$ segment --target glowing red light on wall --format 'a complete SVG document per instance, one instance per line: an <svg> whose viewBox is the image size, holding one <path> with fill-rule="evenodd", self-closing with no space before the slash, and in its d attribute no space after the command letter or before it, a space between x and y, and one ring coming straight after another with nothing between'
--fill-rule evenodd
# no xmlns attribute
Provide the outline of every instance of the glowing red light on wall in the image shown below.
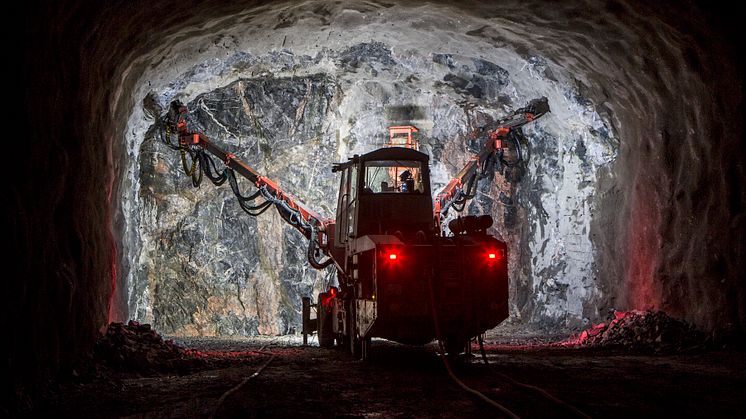
<svg viewBox="0 0 746 419"><path fill-rule="evenodd" d="M496 259L496 254L494 253L489 253L488 256L489 259Z"/></svg>
<svg viewBox="0 0 746 419"><path fill-rule="evenodd" d="M395 260L397 259L397 255L396 253L393 253L389 254L389 259L391 260Z"/></svg>

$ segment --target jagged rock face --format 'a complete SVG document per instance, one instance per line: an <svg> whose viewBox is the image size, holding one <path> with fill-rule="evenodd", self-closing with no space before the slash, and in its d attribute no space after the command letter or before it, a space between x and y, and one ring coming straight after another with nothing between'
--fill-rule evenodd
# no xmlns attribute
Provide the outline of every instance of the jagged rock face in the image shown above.
<svg viewBox="0 0 746 419"><path fill-rule="evenodd" d="M152 66L143 71L134 98L150 98L156 109L134 107L127 132L130 174L123 184L123 268L127 275L130 312L144 321L156 305L154 285L146 285L141 269L151 258L152 239L141 228L140 146L160 107L176 96L186 102L242 79L259 83L323 74L336 85L336 110L321 123L335 149L318 167L379 146L388 123L412 123L423 130L423 150L431 155L435 191L453 175L475 147L462 138L465 131L539 96L548 96L553 112L528 131L530 157L526 168L502 173L483 188L471 210L492 213L498 221L495 232L510 245L512 320L572 327L600 319L606 309L662 309L710 329L739 315L743 295L737 286L742 258L724 243L738 237L741 200L740 166L731 161L741 126L732 120L705 116L720 115L737 108L738 95L731 93L732 66L716 67L705 57L723 51L701 41L707 34L685 35L693 28L701 28L693 16L651 6L647 14L634 13L626 4L589 5L581 12L575 6L531 7L524 2L481 4L466 8L440 4L417 5L364 3L321 4L310 1L279 6L243 9L196 31L168 33L149 54ZM310 186L295 192L314 205L334 207ZM698 133L709 132L719 140L703 145ZM234 141L223 129L208 134ZM274 302L267 318L280 319ZM703 213L700 224L685 214ZM657 16L663 16L671 27L661 26ZM722 92L717 101L710 96L711 91ZM712 252L696 250L702 242ZM724 160L728 169L711 162ZM267 144L274 152L285 147ZM239 130L226 120L227 130Z"/></svg>
<svg viewBox="0 0 746 419"><path fill-rule="evenodd" d="M150 141L144 144L141 166L143 261L137 284L145 288L133 291L137 295L148 300L136 300L137 316L152 320L158 329L170 333L196 335L241 335L290 333L297 329L299 320L296 308L301 296L310 295L321 274L310 268L305 261L306 243L304 238L285 224L274 210L255 218L243 213L229 187L216 188L206 180L200 188L193 188L189 177L183 174L179 156L162 143ZM325 123L332 112L336 85L324 75L290 79L263 79L239 80L223 88L201 95L189 104L193 116L191 128L205 133L260 172L280 181L288 191L300 191L305 199L317 202L333 202L333 180L328 170L317 166L334 153L335 145ZM247 195L254 192L252 184L246 182L241 185Z"/></svg>
<svg viewBox="0 0 746 419"><path fill-rule="evenodd" d="M542 76L534 86L521 86L519 65L529 66L534 73L547 74L550 68L542 57L499 65L483 58L439 52L399 51L384 42L365 42L308 56L285 51L257 56L244 53L188 71L163 90L151 93L148 105L156 115L198 74L208 72L254 74L195 97L189 102L191 128L199 130L323 214L334 216L337 180L330 172L331 163L382 147L389 125L413 124L421 128L421 150L430 155L434 192L443 187L482 145L466 134L544 94L540 91L551 85L550 103L555 113L527 130L526 164L513 168L500 168L482 186L467 212L474 214L490 213L497 222L492 232L509 243L513 317L553 324L579 324L596 310L595 302L603 293L602 285L594 281L594 259L589 226L596 172L615 158L616 146L607 123L597 115L590 103L579 95L570 79L557 68L552 79ZM314 295L331 273L314 272L305 261L306 240L271 211L255 218L242 213L229 188L205 184L194 190L188 177L183 175L178 154L157 141L161 134L152 125L140 152L139 224L142 237L139 259L144 262L134 274L131 307L139 320L154 322L158 330L179 334L284 334L299 329L300 296ZM254 190L245 183L246 193Z"/></svg>

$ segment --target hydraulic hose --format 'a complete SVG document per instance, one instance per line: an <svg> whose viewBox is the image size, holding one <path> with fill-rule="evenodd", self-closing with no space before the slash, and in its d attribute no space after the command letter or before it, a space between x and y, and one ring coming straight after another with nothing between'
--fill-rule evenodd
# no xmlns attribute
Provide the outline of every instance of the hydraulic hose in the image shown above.
<svg viewBox="0 0 746 419"><path fill-rule="evenodd" d="M433 321L439 348L439 354L449 376L455 383L465 391L477 397L491 406L498 410L512 419L519 419L519 416L507 408L486 396L482 393L468 386L455 375L452 370L450 364L446 358L439 320L436 307L431 275L427 275L431 314ZM435 248L438 249L437 243Z"/></svg>
<svg viewBox="0 0 746 419"><path fill-rule="evenodd" d="M507 136L505 140L510 140L514 144L517 156L517 158L513 161L507 161L504 156L501 152L499 158L501 163L508 167L513 167L521 163L522 159L522 152L520 142L518 137L519 135L517 130L511 130Z"/></svg>
<svg viewBox="0 0 746 419"><path fill-rule="evenodd" d="M161 140L165 145L174 150L178 150L181 148L180 145L171 142L171 131L170 124L167 119L168 118L164 118L158 122L163 126L163 130L158 130Z"/></svg>
<svg viewBox="0 0 746 419"><path fill-rule="evenodd" d="M240 202L245 202L252 201L256 198L262 193L259 189L253 194L249 196L244 196L240 193L234 171L228 168L225 171L226 176L233 192Z"/></svg>
<svg viewBox="0 0 746 419"><path fill-rule="evenodd" d="M200 163L205 173L212 183L217 186L221 186L228 178L227 171L231 169L227 168L222 172L218 171L214 161L211 157L202 151L197 154L200 159Z"/></svg>
<svg viewBox="0 0 746 419"><path fill-rule="evenodd" d="M311 223L311 237L309 243L307 255L308 261L315 269L323 269L329 266L333 263L333 258L329 257L324 261L320 262L316 260L316 251L317 247L315 227Z"/></svg>
<svg viewBox="0 0 746 419"><path fill-rule="evenodd" d="M170 148L179 150L183 171L191 178L193 187L199 187L204 175L216 186L223 185L227 180L242 210L252 216L259 216L271 207L275 207L279 214L287 223L301 231L309 240L307 256L309 262L315 269L324 269L333 263L333 259L330 257L323 261L318 261L319 245L316 236L316 224L318 220L312 219L307 221L299 210L293 207L283 199L277 197L263 186L251 195L245 196L241 193L233 168L227 167L221 172L217 169L215 162L211 156L207 155L203 149L180 143L176 146L172 141L172 132L182 121L182 105L175 101L171 105L168 115L159 121L163 126L163 130L159 130L162 142ZM254 205L253 200L260 196L264 197L264 202ZM190 163L187 158L187 153L192 158Z"/></svg>
<svg viewBox="0 0 746 419"><path fill-rule="evenodd" d="M179 147L180 155L181 157L182 167L184 171L187 176L193 176L197 168L197 158L185 147ZM187 162L186 156L188 152L191 158L191 167Z"/></svg>

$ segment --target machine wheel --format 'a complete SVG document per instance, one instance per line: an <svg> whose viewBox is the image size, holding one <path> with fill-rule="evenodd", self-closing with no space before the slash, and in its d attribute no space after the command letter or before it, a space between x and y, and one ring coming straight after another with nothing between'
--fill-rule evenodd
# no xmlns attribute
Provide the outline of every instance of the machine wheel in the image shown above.
<svg viewBox="0 0 746 419"><path fill-rule="evenodd" d="M318 297L317 311L318 325L318 336L319 346L323 348L330 348L334 346L334 339L335 339L332 327L331 314L323 304L323 297L325 293L320 293Z"/></svg>

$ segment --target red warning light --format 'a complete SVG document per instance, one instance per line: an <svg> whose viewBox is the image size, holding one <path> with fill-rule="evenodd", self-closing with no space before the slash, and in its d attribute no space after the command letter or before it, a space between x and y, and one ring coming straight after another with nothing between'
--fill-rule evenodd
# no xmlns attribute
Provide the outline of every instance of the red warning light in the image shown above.
<svg viewBox="0 0 746 419"><path fill-rule="evenodd" d="M395 260L397 259L397 255L396 253L393 253L389 254L389 259L391 260Z"/></svg>
<svg viewBox="0 0 746 419"><path fill-rule="evenodd" d="M496 254L494 253L489 253L488 256L489 259L496 259Z"/></svg>

